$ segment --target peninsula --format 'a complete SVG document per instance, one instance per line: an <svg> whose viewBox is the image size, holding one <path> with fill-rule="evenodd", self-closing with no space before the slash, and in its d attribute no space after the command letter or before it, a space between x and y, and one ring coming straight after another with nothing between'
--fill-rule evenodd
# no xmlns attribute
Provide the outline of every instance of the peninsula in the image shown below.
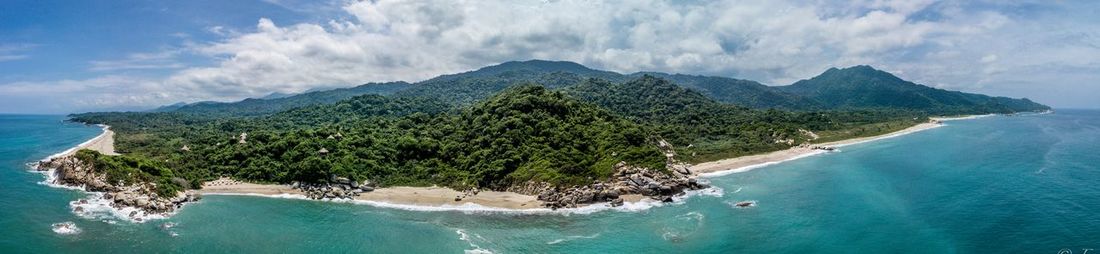
<svg viewBox="0 0 1100 254"><path fill-rule="evenodd" d="M169 212L196 194L241 194L290 195L318 199L342 199L403 204L456 207L471 203L486 207L517 209L558 209L604 202L616 206L645 199L669 201L687 191L709 188L705 180L695 179L701 174L791 159L848 143L914 132L938 126L935 116L1049 111L1049 107L1029 101L941 90L912 83L867 66L828 70L819 76L787 86L765 86L755 82L726 78L651 73L623 74L591 69L571 62L533 61L503 63L469 72L442 76L416 83L373 83L351 88L311 92L284 97L224 103L208 102L175 105L147 112L102 112L71 115L73 121L112 126L101 138L112 139L118 149L94 149L77 152L64 163L43 162L41 168L80 169L95 177L110 179L118 190L126 186L142 186L141 198L156 204L148 212ZM134 205L124 200L118 200L119 206Z"/></svg>

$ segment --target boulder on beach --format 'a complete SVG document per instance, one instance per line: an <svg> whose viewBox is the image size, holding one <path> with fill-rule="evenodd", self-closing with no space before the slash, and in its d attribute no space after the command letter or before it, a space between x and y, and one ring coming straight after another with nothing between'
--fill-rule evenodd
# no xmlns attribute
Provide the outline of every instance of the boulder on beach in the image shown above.
<svg viewBox="0 0 1100 254"><path fill-rule="evenodd" d="M624 205L624 200L621 198L616 198L610 202L610 205L613 207L618 207Z"/></svg>

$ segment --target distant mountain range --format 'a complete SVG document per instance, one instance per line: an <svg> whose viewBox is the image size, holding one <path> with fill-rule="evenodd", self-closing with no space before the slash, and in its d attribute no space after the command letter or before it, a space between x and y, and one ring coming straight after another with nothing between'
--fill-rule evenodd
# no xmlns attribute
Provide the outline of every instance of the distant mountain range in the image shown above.
<svg viewBox="0 0 1100 254"><path fill-rule="evenodd" d="M998 97L933 88L904 80L889 73L866 66L856 66L842 69L832 68L817 76L786 86L767 86L758 82L724 77L644 72L625 74L593 69L573 62L559 61L530 60L507 62L467 72L445 75L412 84L404 82L371 83L349 88L308 92L300 94L274 94L257 99L247 99L233 103L205 102L169 105L153 110L160 112L184 112L241 116L263 115L315 104L332 104L345 99L364 94L431 97L457 105L465 105L482 100L507 88L522 84L534 83L553 89L573 85L592 78L621 83L644 76L651 76L667 80L674 84L696 91L718 102L751 108L764 109L770 108L800 111L850 109L906 109L938 114L1003 113L1046 110L1050 107L1029 100Z"/></svg>
<svg viewBox="0 0 1100 254"><path fill-rule="evenodd" d="M253 116L270 114L295 108L318 104L330 104L359 95L368 94L388 95L409 88L411 84L404 82L390 82L386 83L371 83L354 87L329 90L308 92L299 94L288 94L274 93L261 98L251 98L240 101L227 103L223 102L198 102L189 104L179 103L160 107L151 111L158 112L182 112L232 116Z"/></svg>

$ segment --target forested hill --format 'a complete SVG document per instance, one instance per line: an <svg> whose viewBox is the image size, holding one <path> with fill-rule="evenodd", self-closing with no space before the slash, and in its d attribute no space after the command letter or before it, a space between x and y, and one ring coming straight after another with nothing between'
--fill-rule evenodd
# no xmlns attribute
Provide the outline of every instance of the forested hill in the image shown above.
<svg viewBox="0 0 1100 254"><path fill-rule="evenodd" d="M370 83L354 87L310 92L293 95L281 95L277 96L269 95L262 98L251 98L236 102L200 102L189 104L174 104L159 108L153 111L160 112L176 112L223 116L255 116L271 114L295 108L319 104L332 104L355 96L367 94L389 95L409 88L411 84L404 82L390 82L386 83Z"/></svg>
<svg viewBox="0 0 1100 254"><path fill-rule="evenodd" d="M901 79L889 73L866 66L856 66L843 69L831 68L820 75L807 80L801 80L789 86L775 87L779 90L817 101L824 108L834 109L857 108L895 108L919 110L936 114L969 114L992 113L1009 113L1027 111L1048 110L1050 107L1024 99L1016 99L944 90L921 85Z"/></svg>
<svg viewBox="0 0 1100 254"><path fill-rule="evenodd" d="M648 75L668 80L676 84L702 93L719 102L753 108L772 108L792 110L811 110L823 108L816 101L797 95L785 92L759 83L755 81L722 77L678 74L670 74L655 72L640 72L630 75L635 78Z"/></svg>

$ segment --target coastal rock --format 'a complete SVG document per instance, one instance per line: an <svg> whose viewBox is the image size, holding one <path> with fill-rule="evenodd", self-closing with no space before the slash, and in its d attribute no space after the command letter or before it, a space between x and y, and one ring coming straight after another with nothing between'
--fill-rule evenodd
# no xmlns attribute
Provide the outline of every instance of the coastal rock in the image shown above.
<svg viewBox="0 0 1100 254"><path fill-rule="evenodd" d="M748 207L755 206L755 201L742 201L734 204L737 207Z"/></svg>
<svg viewBox="0 0 1100 254"><path fill-rule="evenodd" d="M613 200L609 203L612 207L618 207L624 205L624 200L621 198L617 198Z"/></svg>
<svg viewBox="0 0 1100 254"><path fill-rule="evenodd" d="M292 185L293 188L298 189L305 193L305 196L311 199L352 199L361 193L367 191L366 186L361 185L357 188L353 188L350 184L350 180L348 184L342 184L338 183L336 184L304 183L299 183L296 187Z"/></svg>
<svg viewBox="0 0 1100 254"><path fill-rule="evenodd" d="M710 187L703 182L690 177L690 175L677 172L665 172L644 168L631 166L623 161L615 164L611 178L607 181L596 181L588 185L565 187L556 187L546 182L529 182L509 187L507 191L536 196L538 200L543 201L544 206L552 209L563 208L572 208L587 204L606 202L613 206L619 206L623 204L622 196L631 194L648 196L656 200L667 202L673 202L672 196L681 195L687 190L696 190Z"/></svg>
<svg viewBox="0 0 1100 254"><path fill-rule="evenodd" d="M128 184L120 182L116 183L108 183L106 174L98 171L94 166L81 160L74 156L62 156L44 160L38 163L35 168L40 171L51 171L53 175L51 183L68 186L80 187L89 192L103 192L103 198L110 201L112 207L133 207L143 211L147 214L153 214L170 213L181 207L183 203L196 201L200 198L196 195L183 192L178 192L176 196L168 197L161 197L156 192L156 187L154 183L138 183ZM75 202L82 205L89 204L87 200L82 199ZM84 207L78 206L73 210L79 212L84 211Z"/></svg>

